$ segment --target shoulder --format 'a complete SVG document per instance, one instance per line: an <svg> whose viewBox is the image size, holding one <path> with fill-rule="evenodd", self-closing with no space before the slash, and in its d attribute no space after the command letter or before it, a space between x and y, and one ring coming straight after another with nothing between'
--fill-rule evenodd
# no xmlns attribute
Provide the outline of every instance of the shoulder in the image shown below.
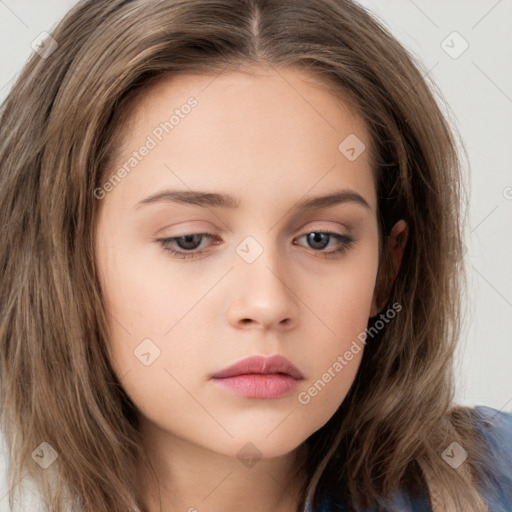
<svg viewBox="0 0 512 512"><path fill-rule="evenodd" d="M484 442L494 443L500 439L504 444L503 448L507 449L509 454L512 450L512 413L498 410L487 406L477 406L472 409L475 419L475 426L481 437Z"/></svg>
<svg viewBox="0 0 512 512"><path fill-rule="evenodd" d="M499 469L505 477L512 478L512 413L502 411L485 406L476 406L472 410L475 420L475 429L488 457L488 461L492 461L493 467L489 468L494 472Z"/></svg>
<svg viewBox="0 0 512 512"><path fill-rule="evenodd" d="M487 478L487 484L478 489L490 512L510 512L512 508L512 413L497 410L486 406L480 405L469 409L473 418L473 425L483 449L484 463L482 470ZM403 512L430 512L431 508L427 490L424 487L424 492L412 495L403 489L399 490L392 498L393 510L399 510ZM313 509L309 502L305 508L305 512L347 511L352 509L339 501L333 494L324 497L319 506ZM365 512L376 512L376 509L370 509Z"/></svg>
<svg viewBox="0 0 512 512"><path fill-rule="evenodd" d="M475 418L475 427L483 447L484 465L481 470L486 481L480 489L486 503L491 511L510 511L512 506L512 413L502 411L485 406L477 406L472 410Z"/></svg>

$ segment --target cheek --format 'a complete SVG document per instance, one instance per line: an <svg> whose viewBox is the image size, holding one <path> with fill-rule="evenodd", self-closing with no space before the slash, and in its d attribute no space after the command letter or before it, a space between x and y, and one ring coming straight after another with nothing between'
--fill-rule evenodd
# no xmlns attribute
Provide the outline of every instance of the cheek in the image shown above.
<svg viewBox="0 0 512 512"><path fill-rule="evenodd" d="M110 314L110 320L114 328L124 330L124 334L129 333L131 338L140 340L147 338L162 339L194 305L200 295L206 291L208 283L192 279L184 266L170 264L166 254L156 248L156 243L148 243L143 246L119 240L105 249L101 257L101 280L106 308Z"/></svg>
<svg viewBox="0 0 512 512"><path fill-rule="evenodd" d="M314 307L314 311L323 324L325 334L330 332L331 336L320 336L325 344L322 348L332 355L332 350L345 351L352 341L366 329L370 315L378 268L378 252L375 246L368 245L341 262L336 269L331 268L323 275L309 276L303 284L303 291L307 288L311 291L309 301Z"/></svg>
<svg viewBox="0 0 512 512"><path fill-rule="evenodd" d="M119 265L113 269L108 278L106 290L106 304L109 317L110 337L109 342L111 361L119 376L130 375L130 379L126 382L129 394L134 393L134 398L145 389L146 395L144 400L141 394L141 403L149 399L158 401L162 397L154 391L165 390L165 396L169 393L177 393L180 389L172 379L171 374L180 382L184 383L190 380L190 376L198 373L193 366L197 366L198 354L207 349L204 345L206 339L200 323L190 323L191 319L195 318L194 305L204 291L202 287L197 290L184 286L177 294L175 286L163 285L162 280L155 279L154 274L148 270L151 266L134 266L118 261Z"/></svg>
<svg viewBox="0 0 512 512"><path fill-rule="evenodd" d="M336 349L340 352L347 350L353 340L361 337L367 327L372 303L375 281L374 273L370 270L364 275L359 275L355 272L351 275L342 280L338 288L332 293L336 295L326 306L330 315L332 327L337 340Z"/></svg>
<svg viewBox="0 0 512 512"><path fill-rule="evenodd" d="M377 272L378 258L373 250L358 258L356 263L348 265L324 281L322 286L316 289L315 311L322 323L315 337L314 351L310 353L314 368L314 387L306 391L303 403L323 402L327 409L337 408L350 388L359 367L365 346L365 333L369 319Z"/></svg>
<svg viewBox="0 0 512 512"><path fill-rule="evenodd" d="M361 360L364 348L361 343L355 344L346 351L333 353L331 357L325 357L314 379L309 379L307 385L302 388L297 395L298 411L307 430L304 437L307 437L323 426L329 420L339 407L345 398L356 376Z"/></svg>

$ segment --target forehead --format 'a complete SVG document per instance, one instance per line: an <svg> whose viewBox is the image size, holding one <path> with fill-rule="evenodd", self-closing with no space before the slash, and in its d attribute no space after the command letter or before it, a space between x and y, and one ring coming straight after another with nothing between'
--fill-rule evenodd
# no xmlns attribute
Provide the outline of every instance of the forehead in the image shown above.
<svg viewBox="0 0 512 512"><path fill-rule="evenodd" d="M258 100L273 101L284 101L288 104L308 104L311 110L324 119L325 123L333 123L337 114L356 117L357 105L353 103L348 92L340 86L335 87L334 82L321 79L318 73L309 72L297 66L287 67L278 67L269 65L239 67L239 70L226 69L215 72L188 71L163 76L144 89L133 102L132 113L140 113L140 108L145 108L164 97L182 98L186 95L194 95L205 99L214 95L218 98L229 99L231 104L239 95L254 102Z"/></svg>
<svg viewBox="0 0 512 512"><path fill-rule="evenodd" d="M360 190L373 188L373 167L371 163L371 142L366 125L347 99L337 96L315 76L296 68L278 69L270 66L243 71L225 71L218 73L184 73L163 78L143 91L129 106L121 130L115 166L126 162L132 152L151 137L156 146L138 167L141 172L133 173L130 178L131 186L148 190L142 179L159 170L161 181L169 177L169 168L186 178L184 185L197 189L206 184L215 185L228 180L254 184L272 181L277 186L283 186L300 196L321 179L323 187L339 187L340 177ZM371 196L367 201L375 208L376 198ZM196 105L190 109L190 98L194 98Z"/></svg>
<svg viewBox="0 0 512 512"><path fill-rule="evenodd" d="M239 120L254 124L260 120L260 125L273 123L281 116L280 122L284 125L294 126L298 121L303 128L310 127L312 131L322 124L324 129L329 128L333 130L352 128L366 144L367 155L372 150L366 126L361 116L357 113L358 107L351 99L348 93L337 87L335 93L333 86L318 76L298 67L279 68L267 65L244 67L239 71L227 70L216 72L203 73L198 71L184 72L169 76L164 76L146 88L127 106L124 124L129 132L140 126L146 128L147 122L167 120L174 110L179 110L191 96L196 98L200 108L194 110L205 115L215 115L217 120L225 124ZM272 111L265 110L265 106L273 106Z"/></svg>

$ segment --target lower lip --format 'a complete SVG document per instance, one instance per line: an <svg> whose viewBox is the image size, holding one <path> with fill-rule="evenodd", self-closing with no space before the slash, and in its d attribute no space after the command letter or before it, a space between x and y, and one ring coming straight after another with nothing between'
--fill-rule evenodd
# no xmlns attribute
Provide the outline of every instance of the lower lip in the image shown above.
<svg viewBox="0 0 512 512"><path fill-rule="evenodd" d="M289 393L299 385L300 381L295 379L288 375L282 374L244 374L231 377L219 378L211 378L215 383L237 394L250 398L260 398L267 399L278 398Z"/></svg>

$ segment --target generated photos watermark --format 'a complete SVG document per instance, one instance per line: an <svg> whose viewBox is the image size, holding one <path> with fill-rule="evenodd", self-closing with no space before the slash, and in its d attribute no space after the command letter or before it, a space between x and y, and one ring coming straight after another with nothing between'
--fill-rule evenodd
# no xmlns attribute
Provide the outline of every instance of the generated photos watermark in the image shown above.
<svg viewBox="0 0 512 512"><path fill-rule="evenodd" d="M143 145L132 153L130 157L118 168L102 186L94 189L94 195L96 199L100 200L105 198L107 193L113 190L147 155L158 146L158 144L180 124L183 119L190 114L193 108L197 107L198 103L197 99L192 96L180 108L176 108L168 120L162 122L152 130L151 134L148 135Z"/></svg>
<svg viewBox="0 0 512 512"><path fill-rule="evenodd" d="M342 354L338 355L336 359L330 367L324 372L320 378L305 391L298 393L298 400L302 405L306 405L325 388L328 383L337 376L362 349L362 346L366 345L368 336L372 338L388 324L402 308L401 303L395 302L386 312L381 314L373 326L364 330L357 336L357 340L353 340L349 349Z"/></svg>

